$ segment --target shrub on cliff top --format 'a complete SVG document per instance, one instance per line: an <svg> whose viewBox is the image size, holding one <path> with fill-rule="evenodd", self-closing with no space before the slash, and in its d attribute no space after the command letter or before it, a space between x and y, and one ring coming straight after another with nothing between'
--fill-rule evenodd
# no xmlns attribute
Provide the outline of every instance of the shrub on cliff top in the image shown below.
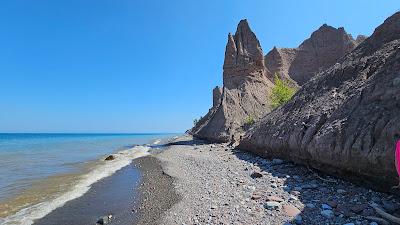
<svg viewBox="0 0 400 225"><path fill-rule="evenodd" d="M282 79L280 79L275 73L275 85L273 89L272 88L271 101L271 105L273 109L274 109L284 104L289 101L296 92L295 88L289 86L288 82Z"/></svg>

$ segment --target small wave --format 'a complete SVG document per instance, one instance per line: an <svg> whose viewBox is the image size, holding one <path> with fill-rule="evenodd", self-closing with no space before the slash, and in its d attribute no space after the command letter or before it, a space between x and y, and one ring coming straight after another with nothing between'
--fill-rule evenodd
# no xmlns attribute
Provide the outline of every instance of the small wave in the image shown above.
<svg viewBox="0 0 400 225"><path fill-rule="evenodd" d="M154 145L157 145L161 143L162 140L160 139L155 140L152 144Z"/></svg>
<svg viewBox="0 0 400 225"><path fill-rule="evenodd" d="M137 146L130 149L121 151L117 153L115 160L109 161L108 162L94 167L89 173L82 175L80 180L78 182L71 190L66 192L54 199L36 204L21 210L16 213L5 218L0 218L0 224L5 225L31 225L34 221L43 217L55 209L61 207L67 202L83 195L90 189L92 184L100 180L113 174L117 171L131 163L133 159L148 155L150 147L142 146Z"/></svg>

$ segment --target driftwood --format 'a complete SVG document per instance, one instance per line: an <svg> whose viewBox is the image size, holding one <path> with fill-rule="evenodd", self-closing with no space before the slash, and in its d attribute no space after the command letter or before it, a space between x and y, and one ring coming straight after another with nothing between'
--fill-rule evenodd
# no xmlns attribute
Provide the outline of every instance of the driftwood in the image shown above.
<svg viewBox="0 0 400 225"><path fill-rule="evenodd" d="M400 218L394 216L386 212L377 206L378 205L374 203L370 203L372 204L369 204L376 212L378 214L385 219L386 219L394 223L399 224L400 224Z"/></svg>
<svg viewBox="0 0 400 225"><path fill-rule="evenodd" d="M326 182L333 183L337 183L337 181L332 179L327 179L323 178L320 176L315 172L308 166L307 165L307 169L315 176L319 179Z"/></svg>
<svg viewBox="0 0 400 225"><path fill-rule="evenodd" d="M368 216L363 217L368 220L373 221L381 225L390 225L390 223L384 219L378 217Z"/></svg>

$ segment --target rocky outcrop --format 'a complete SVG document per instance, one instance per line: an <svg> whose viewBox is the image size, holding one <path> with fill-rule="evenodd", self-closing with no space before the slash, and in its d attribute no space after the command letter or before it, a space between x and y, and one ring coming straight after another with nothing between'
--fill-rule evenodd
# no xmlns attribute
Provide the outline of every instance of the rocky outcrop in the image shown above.
<svg viewBox="0 0 400 225"><path fill-rule="evenodd" d="M389 188L398 182L394 160L395 141L400 137L400 13L396 13L375 30L372 36L363 41L358 47L333 66L320 73L305 84L288 103L267 115L251 127L242 140L239 147L268 157L282 157L299 163L308 165L326 172L348 176L370 182L377 187ZM346 52L353 45L349 43L348 47L343 46L340 51ZM308 42L302 43L303 47L320 43Z"/></svg>
<svg viewBox="0 0 400 225"><path fill-rule="evenodd" d="M307 39L297 48L285 48L279 49L275 47L265 56L265 63L267 68L273 76L276 74L281 78L287 79L290 83L300 86L305 83L315 75L320 72L331 66L344 56L351 51L366 38L360 34L355 41L351 35L347 34L344 28L335 28L324 24L319 29L312 33L311 37Z"/></svg>
<svg viewBox="0 0 400 225"><path fill-rule="evenodd" d="M225 57L223 68L223 88L216 87L213 91L213 106L207 114L190 131L194 136L214 141L218 141L225 142L237 139L243 134L246 121L259 118L266 112L270 112L270 107L268 103L268 98L270 90L273 84L267 77L268 72L265 66L263 52L259 42L255 35L251 30L246 20L241 20L234 35L228 34L228 41L226 46Z"/></svg>

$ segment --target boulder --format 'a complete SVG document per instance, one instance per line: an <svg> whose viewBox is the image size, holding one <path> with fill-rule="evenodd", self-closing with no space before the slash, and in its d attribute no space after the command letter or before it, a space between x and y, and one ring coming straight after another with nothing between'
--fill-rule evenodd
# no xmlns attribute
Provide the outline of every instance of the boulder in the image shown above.
<svg viewBox="0 0 400 225"><path fill-rule="evenodd" d="M106 161L110 161L115 159L115 156L114 155L110 155L106 157L105 160Z"/></svg>

